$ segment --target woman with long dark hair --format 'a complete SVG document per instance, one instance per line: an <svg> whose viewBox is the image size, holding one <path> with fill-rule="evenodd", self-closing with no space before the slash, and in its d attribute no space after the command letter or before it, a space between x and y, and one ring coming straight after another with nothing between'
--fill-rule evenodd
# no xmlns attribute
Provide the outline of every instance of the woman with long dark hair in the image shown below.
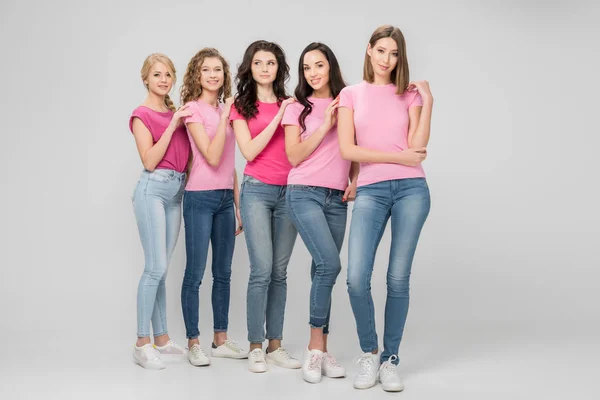
<svg viewBox="0 0 600 400"><path fill-rule="evenodd" d="M312 257L310 303L309 312L310 338L302 368L304 381L318 383L322 376L335 377L345 377L345 370L327 350L327 340L329 332L332 288L341 269L340 252L345 234L347 215L347 201L352 200L356 190L357 169L351 167L351 162L343 159L340 155L336 120L339 101L338 95L345 86L337 59L329 47L321 43L311 43L303 51L300 57L298 71L299 81L295 91L296 103L288 106L282 121L286 134L286 150L288 158L293 167L288 177L287 203L290 216Z"/></svg>
<svg viewBox="0 0 600 400"><path fill-rule="evenodd" d="M284 134L280 123L286 107L295 101L286 95L285 82L290 76L283 49L275 43L260 40L251 44L246 50L236 76L237 93L230 117L240 151L247 160L241 191L241 213L250 262L250 274L247 293L247 313L248 339L250 343L249 370L253 372L267 372L267 363L275 364L285 368L300 368L301 363L290 355L281 345L287 289L287 266L296 240L297 232L287 214L285 197L288 174L291 168L286 156ZM265 338L269 340L266 356L261 347Z"/></svg>

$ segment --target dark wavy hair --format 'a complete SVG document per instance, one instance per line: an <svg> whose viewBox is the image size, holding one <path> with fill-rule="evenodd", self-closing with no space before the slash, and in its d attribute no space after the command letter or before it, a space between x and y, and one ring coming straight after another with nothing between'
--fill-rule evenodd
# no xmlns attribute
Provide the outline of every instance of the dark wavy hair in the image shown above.
<svg viewBox="0 0 600 400"><path fill-rule="evenodd" d="M294 93L297 101L305 107L299 117L299 123L303 131L306 129L305 122L306 117L312 112L312 104L308 99L313 93L313 89L309 84L304 75L304 58L307 53L314 50L318 50L324 55L328 62L330 67L329 74L329 86L333 98L336 98L340 92L346 85L344 81L338 61L332 50L325 44L318 42L313 42L304 49L300 57L298 71L299 81Z"/></svg>
<svg viewBox="0 0 600 400"><path fill-rule="evenodd" d="M282 101L289 97L286 93L285 86L285 82L289 80L289 67L286 61L284 50L278 44L262 40L258 40L249 45L244 54L242 62L239 66L235 81L237 88L234 104L239 113L247 120L251 119L257 114L258 110L256 103L257 99L257 92L256 83L253 78L251 68L254 55L259 51L271 52L275 56L278 66L277 74L273 86L274 94L276 95L279 106Z"/></svg>

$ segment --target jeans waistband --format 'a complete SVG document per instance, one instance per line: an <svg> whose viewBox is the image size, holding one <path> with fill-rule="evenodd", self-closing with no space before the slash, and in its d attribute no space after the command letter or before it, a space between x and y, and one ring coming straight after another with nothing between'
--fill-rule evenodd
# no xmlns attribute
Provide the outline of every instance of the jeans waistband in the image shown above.
<svg viewBox="0 0 600 400"><path fill-rule="evenodd" d="M184 181L186 177L186 173L173 170L169 169L156 169L153 171L143 170L142 176L147 178L152 176L159 177L167 179L172 180Z"/></svg>

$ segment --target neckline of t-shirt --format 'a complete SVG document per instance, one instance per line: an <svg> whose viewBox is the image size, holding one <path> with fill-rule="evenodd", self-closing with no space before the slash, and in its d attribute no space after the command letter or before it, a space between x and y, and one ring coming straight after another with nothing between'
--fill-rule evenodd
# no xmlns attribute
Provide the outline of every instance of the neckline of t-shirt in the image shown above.
<svg viewBox="0 0 600 400"><path fill-rule="evenodd" d="M276 102L270 103L272 102L264 102L257 99L257 103L267 105L278 105L278 101Z"/></svg>
<svg viewBox="0 0 600 400"><path fill-rule="evenodd" d="M395 83L392 83L384 85L379 85L365 81L364 79L363 82L363 83L371 87L385 88L393 86L395 86Z"/></svg>
<svg viewBox="0 0 600 400"><path fill-rule="evenodd" d="M147 109L155 113L160 114L169 114L173 112L172 110L166 111L157 111L147 106L143 105L139 106Z"/></svg>
<svg viewBox="0 0 600 400"><path fill-rule="evenodd" d="M333 101L333 99L332 97L324 98L318 98L313 96L309 96L308 99L309 100L312 102L312 101L316 101L318 102L320 101L325 102L329 102Z"/></svg>
<svg viewBox="0 0 600 400"><path fill-rule="evenodd" d="M220 102L217 103L217 106L214 106L205 101L200 98L199 98L195 101L199 102L203 102L202 103L217 111L220 109Z"/></svg>

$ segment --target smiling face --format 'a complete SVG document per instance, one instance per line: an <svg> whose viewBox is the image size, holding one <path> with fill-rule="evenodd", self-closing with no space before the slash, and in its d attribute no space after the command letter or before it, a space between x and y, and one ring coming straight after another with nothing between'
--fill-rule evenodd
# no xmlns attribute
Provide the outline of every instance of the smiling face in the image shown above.
<svg viewBox="0 0 600 400"><path fill-rule="evenodd" d="M276 57L273 53L260 50L254 54L251 65L252 76L256 83L264 85L273 83L276 79L278 68Z"/></svg>
<svg viewBox="0 0 600 400"><path fill-rule="evenodd" d="M174 81L174 73L166 65L161 62L156 62L151 67L147 76L144 80L144 83L147 87L149 91L159 96L166 96L170 91L173 85Z"/></svg>
<svg viewBox="0 0 600 400"><path fill-rule="evenodd" d="M303 64L304 77L313 90L315 92L329 89L329 83L330 65L325 55L320 50L313 50L306 53L304 57Z"/></svg>
<svg viewBox="0 0 600 400"><path fill-rule="evenodd" d="M223 64L219 58L215 57L206 57L202 63L200 70L201 71L200 78L200 83L203 90L218 92L224 83L224 71Z"/></svg>
<svg viewBox="0 0 600 400"><path fill-rule="evenodd" d="M396 41L389 37L378 39L373 46L369 45L366 53L370 56L370 61L374 74L389 81L392 72L397 65L399 60L398 57L398 47Z"/></svg>

